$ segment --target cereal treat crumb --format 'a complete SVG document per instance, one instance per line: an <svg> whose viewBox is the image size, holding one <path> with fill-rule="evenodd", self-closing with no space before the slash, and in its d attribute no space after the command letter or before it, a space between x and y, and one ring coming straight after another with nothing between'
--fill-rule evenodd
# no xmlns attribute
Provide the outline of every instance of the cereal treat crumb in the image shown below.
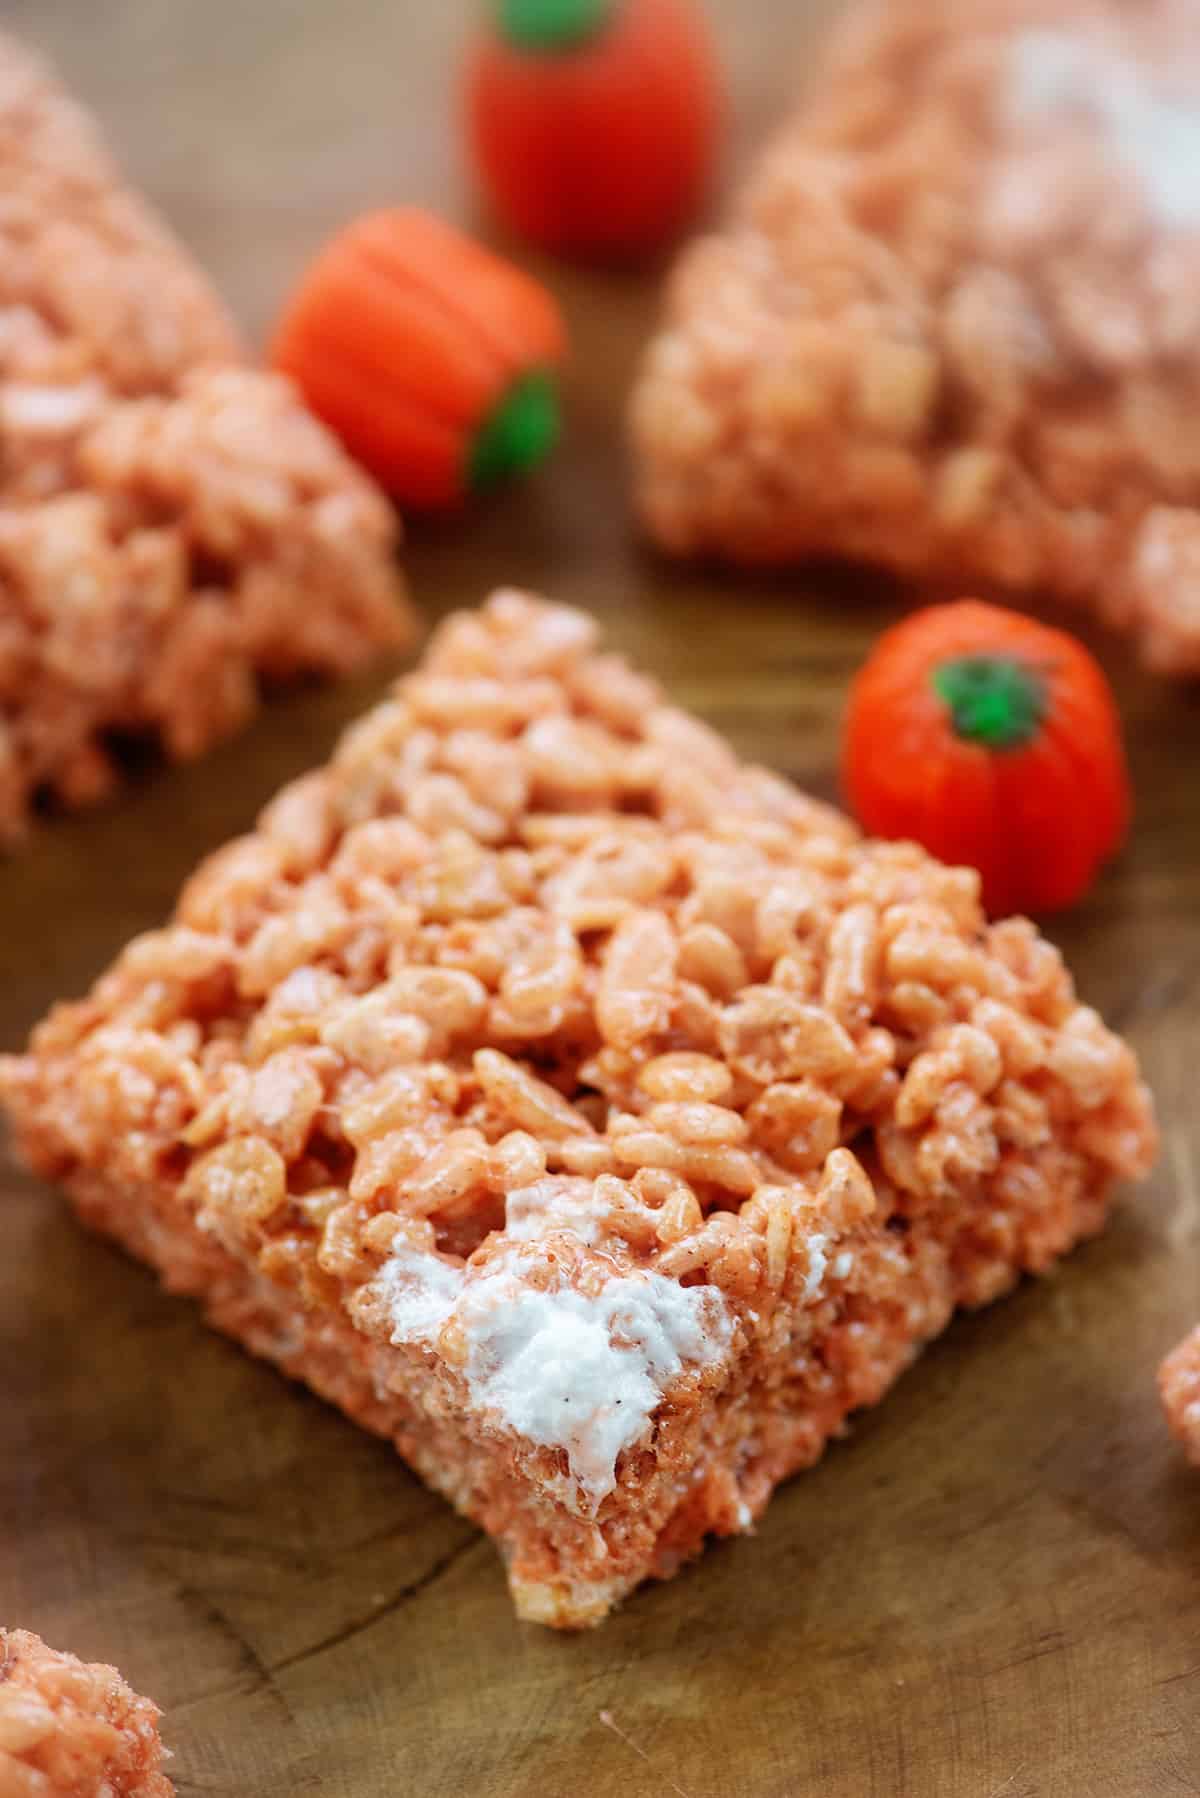
<svg viewBox="0 0 1200 1798"><path fill-rule="evenodd" d="M54 1651L31 1632L0 1629L0 1795L4 1798L171 1798L175 1787L159 1769L166 1753L157 1728L158 1708L149 1700L133 1693L114 1666L84 1663L71 1654Z"/></svg>
<svg viewBox="0 0 1200 1798"><path fill-rule="evenodd" d="M1131 1053L1076 997L1057 953L1023 920L986 924L974 872L940 866L911 845L865 843L847 820L734 753L596 642L591 620L510 591L442 625L422 668L346 735L329 766L284 789L249 835L207 861L184 889L172 924L133 943L84 1002L58 1006L0 1078L25 1155L68 1189L82 1217L155 1265L173 1290L201 1296L211 1320L390 1439L413 1466L500 1542L520 1615L562 1627L593 1623L646 1576L669 1576L709 1535L747 1530L781 1479L814 1461L853 1409L874 1402L958 1306L987 1302L1102 1225L1114 1180L1144 1172L1153 1151L1152 1113Z"/></svg>
<svg viewBox="0 0 1200 1798"><path fill-rule="evenodd" d="M123 187L87 118L34 57L0 33L0 653L0 845L22 835L33 800L47 795L70 805L97 798L114 779L107 745L132 733L152 737L172 756L192 756L242 723L257 702L258 682L309 671L338 673L410 635L394 560L396 524L388 505L278 378L240 367L233 328L207 282L139 200Z"/></svg>
<svg viewBox="0 0 1200 1798"><path fill-rule="evenodd" d="M1200 1466L1200 1326L1165 1359L1159 1371L1159 1386L1163 1404L1171 1430L1182 1444L1188 1457L1195 1465Z"/></svg>
<svg viewBox="0 0 1200 1798"><path fill-rule="evenodd" d="M1150 666L1185 673L1200 671L1200 40L1193 0L975 0L859 0L804 104L764 156L725 234L694 245L672 279L664 328L650 348L631 408L643 514L665 549L767 564L828 552L877 562L907 575L1037 590L1089 605L1133 636Z"/></svg>

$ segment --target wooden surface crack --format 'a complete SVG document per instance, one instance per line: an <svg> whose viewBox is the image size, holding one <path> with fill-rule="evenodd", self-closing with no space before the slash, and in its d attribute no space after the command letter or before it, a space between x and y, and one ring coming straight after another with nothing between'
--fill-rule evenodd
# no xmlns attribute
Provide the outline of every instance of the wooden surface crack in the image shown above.
<svg viewBox="0 0 1200 1798"><path fill-rule="evenodd" d="M269 1692L282 1709L290 1723L296 1720L285 1695L275 1682L272 1669L264 1662L252 1642L233 1619L229 1616L206 1594L190 1586L180 1586L180 1595L193 1611L206 1623L216 1628L237 1650L244 1671L252 1675L255 1681L255 1689Z"/></svg>
<svg viewBox="0 0 1200 1798"><path fill-rule="evenodd" d="M339 1647L383 1619L392 1615L435 1583L483 1539L476 1533L471 1531L420 1575L369 1611L358 1615L324 1638L273 1663L268 1672L276 1675L320 1654Z"/></svg>

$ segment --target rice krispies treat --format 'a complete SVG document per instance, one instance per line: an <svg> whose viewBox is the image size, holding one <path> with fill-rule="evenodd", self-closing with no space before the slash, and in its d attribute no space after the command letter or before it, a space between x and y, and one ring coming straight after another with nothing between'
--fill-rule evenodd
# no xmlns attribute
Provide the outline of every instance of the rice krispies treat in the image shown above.
<svg viewBox="0 0 1200 1798"><path fill-rule="evenodd" d="M1200 1468L1200 1325L1163 1361L1159 1373L1159 1387L1163 1404L1171 1430L1182 1444L1189 1459Z"/></svg>
<svg viewBox="0 0 1200 1798"><path fill-rule="evenodd" d="M389 506L281 378L237 367L237 339L215 294L153 217L120 183L88 120L34 58L0 34L0 844L20 837L33 799L46 792L70 804L97 797L114 777L106 745L112 733L153 735L171 755L193 755L243 722L257 701L258 681L309 671L338 673L411 635L395 566L396 522Z"/></svg>
<svg viewBox="0 0 1200 1798"><path fill-rule="evenodd" d="M53 340L60 377L97 377L112 394L131 396L165 390L191 368L239 360L242 351L232 319L208 281L152 210L124 184L93 120L64 89L44 60L6 32L0 34L0 311L9 333L22 328L34 336L39 323Z"/></svg>
<svg viewBox="0 0 1200 1798"><path fill-rule="evenodd" d="M1087 604L1133 637L1149 665L1183 674L1200 670L1200 49L1194 0L976 0L858 0L802 105L762 159L726 232L690 248L670 283L665 326L650 347L631 406L642 514L665 549L768 564L829 552L874 561L908 575L1035 590Z"/></svg>
<svg viewBox="0 0 1200 1798"><path fill-rule="evenodd" d="M158 1735L158 1707L131 1690L114 1666L84 1663L71 1654L54 1651L30 1631L0 1629L0 1798L170 1798L176 1788L160 1770L166 1752Z"/></svg>
<svg viewBox="0 0 1200 1798"><path fill-rule="evenodd" d="M346 735L329 766L285 788L250 834L208 860L184 889L172 924L133 942L85 1001L57 1007L0 1075L21 1148L37 1171L64 1184L83 1219L154 1264L172 1290L201 1296L210 1319L392 1441L412 1466L499 1541L520 1615L562 1627L593 1623L647 1575L669 1576L710 1534L748 1530L780 1479L815 1460L851 1410L874 1401L959 1305L983 1304L1102 1225L1114 1179L1144 1172L1154 1148L1151 1107L1130 1052L1074 994L1057 952L1024 920L987 925L972 872L939 866L912 845L864 843L847 820L734 753L596 642L590 619L505 591L441 626L422 668Z"/></svg>

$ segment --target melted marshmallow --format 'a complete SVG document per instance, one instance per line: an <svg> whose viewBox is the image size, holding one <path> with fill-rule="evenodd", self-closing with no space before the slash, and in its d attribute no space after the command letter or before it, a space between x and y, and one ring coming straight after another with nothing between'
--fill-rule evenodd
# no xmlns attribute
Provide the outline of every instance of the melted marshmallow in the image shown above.
<svg viewBox="0 0 1200 1798"><path fill-rule="evenodd" d="M512 1429L541 1446L566 1449L573 1475L594 1506L614 1487L617 1457L641 1438L670 1381L682 1373L685 1363L711 1360L729 1337L724 1307L707 1288L685 1288L655 1272L616 1276L592 1299L567 1286L549 1292L526 1287L500 1299L485 1291L487 1279L467 1291L460 1313L470 1346L468 1372L480 1403L497 1408Z"/></svg>
<svg viewBox="0 0 1200 1798"><path fill-rule="evenodd" d="M568 1229L585 1245L594 1246L611 1211L608 1203L596 1197L592 1180L582 1177L550 1175L507 1193L505 1233L511 1240L524 1242L543 1236L548 1229Z"/></svg>
<svg viewBox="0 0 1200 1798"><path fill-rule="evenodd" d="M707 1286L687 1288L653 1271L614 1275L593 1298L563 1284L550 1291L523 1283L520 1272L538 1264L536 1255L518 1246L515 1253L474 1280L443 1259L401 1246L380 1272L393 1323L392 1342L430 1341L453 1312L467 1347L465 1374L472 1399L479 1407L497 1412L506 1426L538 1446L565 1450L572 1475L593 1510L614 1487L618 1457L642 1437L668 1386L686 1367L717 1361L730 1340L731 1323L721 1295Z"/></svg>
<svg viewBox="0 0 1200 1798"><path fill-rule="evenodd" d="M387 1300L393 1325L392 1338L393 1343L431 1339L447 1320L462 1289L463 1274L460 1268L436 1255L400 1245L383 1266L379 1279Z"/></svg>
<svg viewBox="0 0 1200 1798"><path fill-rule="evenodd" d="M808 1267L801 1295L804 1300L815 1296L824 1281L828 1266L826 1251L828 1240L823 1234L815 1233L808 1240L807 1246L808 1258Z"/></svg>
<svg viewBox="0 0 1200 1798"><path fill-rule="evenodd" d="M1014 44L1007 97L1009 110L1018 121L1039 120L1069 110L1083 111L1099 120L1117 155L1135 172L1157 217L1166 225L1200 228L1200 99L1173 98L1151 90L1132 63L1066 32L1033 30L1021 35Z"/></svg>

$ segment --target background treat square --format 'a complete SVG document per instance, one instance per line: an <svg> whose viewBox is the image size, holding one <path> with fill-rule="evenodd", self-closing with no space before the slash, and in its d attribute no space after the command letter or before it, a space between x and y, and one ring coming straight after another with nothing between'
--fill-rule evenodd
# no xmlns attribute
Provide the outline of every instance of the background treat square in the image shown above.
<svg viewBox="0 0 1200 1798"><path fill-rule="evenodd" d="M133 734L154 737L171 756L194 755L243 722L257 702L258 683L307 671L339 673L408 638L412 629L394 566L396 522L384 500L278 378L242 367L236 332L208 282L140 200L124 187L87 117L34 55L0 34L0 732L0 843L20 837L33 799L45 793L71 804L97 796L113 778L108 741Z"/></svg>
<svg viewBox="0 0 1200 1798"><path fill-rule="evenodd" d="M133 943L85 1001L58 1007L0 1075L22 1148L37 1170L64 1183L82 1217L158 1267L170 1288L202 1297L210 1319L392 1440L416 1469L499 1540L520 1614L559 1625L589 1624L647 1575L667 1576L711 1534L746 1530L782 1477L813 1461L852 1408L873 1402L958 1306L986 1302L1102 1224L1114 1178L1144 1172L1154 1147L1151 1109L1131 1054L1074 995L1057 953L1023 920L986 925L972 872L941 867L911 846L864 843L846 819L751 765L596 643L590 620L507 591L442 626L422 668L347 734L329 766L285 788L250 835L210 858L184 889L172 924Z"/></svg>
<svg viewBox="0 0 1200 1798"><path fill-rule="evenodd" d="M909 575L1038 591L1087 604L1132 636L1149 664L1182 673L1200 669L1200 41L1191 0L1153 0L1138 8L1097 0L864 0L848 14L796 113L764 155L725 231L690 248L671 280L664 326L648 352L631 408L642 514L663 548L767 564L828 552L874 561Z"/></svg>
<svg viewBox="0 0 1200 1798"><path fill-rule="evenodd" d="M0 1628L0 1793L5 1798L170 1798L176 1788L161 1770L165 1753L158 1731L158 1709L150 1700L134 1693L114 1666L84 1663L72 1654L54 1651L32 1632Z"/></svg>

